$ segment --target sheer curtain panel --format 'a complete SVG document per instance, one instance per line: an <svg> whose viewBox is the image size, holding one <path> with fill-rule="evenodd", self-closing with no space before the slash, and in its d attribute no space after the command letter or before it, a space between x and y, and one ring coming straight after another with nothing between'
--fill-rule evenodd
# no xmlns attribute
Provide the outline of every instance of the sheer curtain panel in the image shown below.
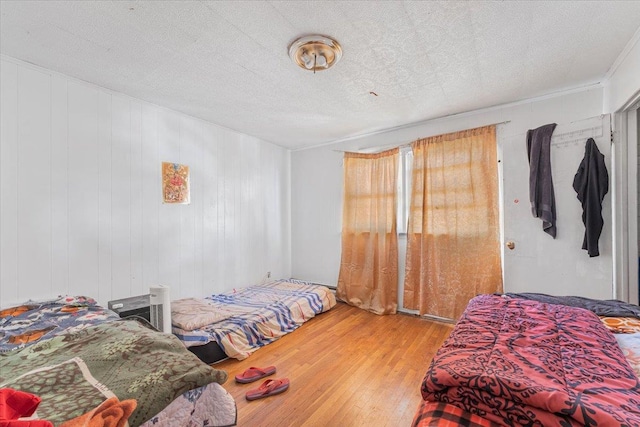
<svg viewBox="0 0 640 427"><path fill-rule="evenodd" d="M344 191L341 262L337 290L337 297L351 305L379 314L393 314L397 311L398 249L396 227L397 179L399 148L374 154L345 153L344 162Z"/></svg>
<svg viewBox="0 0 640 427"><path fill-rule="evenodd" d="M479 294L502 292L501 255L500 251L498 181L496 136L495 125L427 138L412 142L413 157L412 191L407 240L407 255L404 288L404 307L419 310L421 316L425 314L458 320L470 299Z"/></svg>

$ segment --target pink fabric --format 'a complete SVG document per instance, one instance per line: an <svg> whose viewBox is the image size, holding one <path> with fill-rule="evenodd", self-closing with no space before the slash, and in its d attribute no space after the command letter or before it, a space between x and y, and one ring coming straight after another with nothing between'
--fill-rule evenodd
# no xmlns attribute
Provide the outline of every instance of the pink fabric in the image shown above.
<svg viewBox="0 0 640 427"><path fill-rule="evenodd" d="M613 336L593 313L583 309L492 295L482 295L472 300L449 338L438 352L423 382L422 393L425 400L451 403L465 410L501 424L559 426L577 425L596 426L625 425L640 425L640 382L624 358Z"/></svg>

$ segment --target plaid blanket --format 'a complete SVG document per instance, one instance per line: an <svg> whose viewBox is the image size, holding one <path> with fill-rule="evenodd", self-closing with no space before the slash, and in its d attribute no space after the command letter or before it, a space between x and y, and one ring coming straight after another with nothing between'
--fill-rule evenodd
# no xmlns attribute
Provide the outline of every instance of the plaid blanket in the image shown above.
<svg viewBox="0 0 640 427"><path fill-rule="evenodd" d="M412 423L412 427L457 427L461 426L472 427L492 427L499 426L477 415L470 413L450 404L441 402L430 402L422 401Z"/></svg>
<svg viewBox="0 0 640 427"><path fill-rule="evenodd" d="M183 315L189 312L188 306L193 306L193 301L184 302L179 300L172 302L172 319L175 313L180 315L180 323L201 326L188 331L173 324L173 332L187 347L205 344L212 341L217 342L229 357L242 360L259 348L294 330L311 318L332 308L336 303L335 296L327 287L291 279L258 285L208 297L203 301L209 306L208 310L191 310L192 321ZM207 319L214 319L214 323L207 323Z"/></svg>

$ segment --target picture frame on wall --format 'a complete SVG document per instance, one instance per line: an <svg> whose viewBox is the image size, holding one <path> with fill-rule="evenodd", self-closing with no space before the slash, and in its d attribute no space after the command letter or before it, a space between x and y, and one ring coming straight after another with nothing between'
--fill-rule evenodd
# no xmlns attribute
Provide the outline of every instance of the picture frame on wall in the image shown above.
<svg viewBox="0 0 640 427"><path fill-rule="evenodd" d="M163 203L174 204L190 204L190 191L189 166L176 163L166 162L162 162L162 181Z"/></svg>

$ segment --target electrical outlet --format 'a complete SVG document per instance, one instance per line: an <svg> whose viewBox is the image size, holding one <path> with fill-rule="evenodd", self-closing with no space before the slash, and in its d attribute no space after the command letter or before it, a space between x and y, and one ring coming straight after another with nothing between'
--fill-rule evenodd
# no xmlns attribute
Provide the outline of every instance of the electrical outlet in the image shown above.
<svg viewBox="0 0 640 427"><path fill-rule="evenodd" d="M267 278L270 278L271 277L271 273L269 270L267 273Z"/></svg>

